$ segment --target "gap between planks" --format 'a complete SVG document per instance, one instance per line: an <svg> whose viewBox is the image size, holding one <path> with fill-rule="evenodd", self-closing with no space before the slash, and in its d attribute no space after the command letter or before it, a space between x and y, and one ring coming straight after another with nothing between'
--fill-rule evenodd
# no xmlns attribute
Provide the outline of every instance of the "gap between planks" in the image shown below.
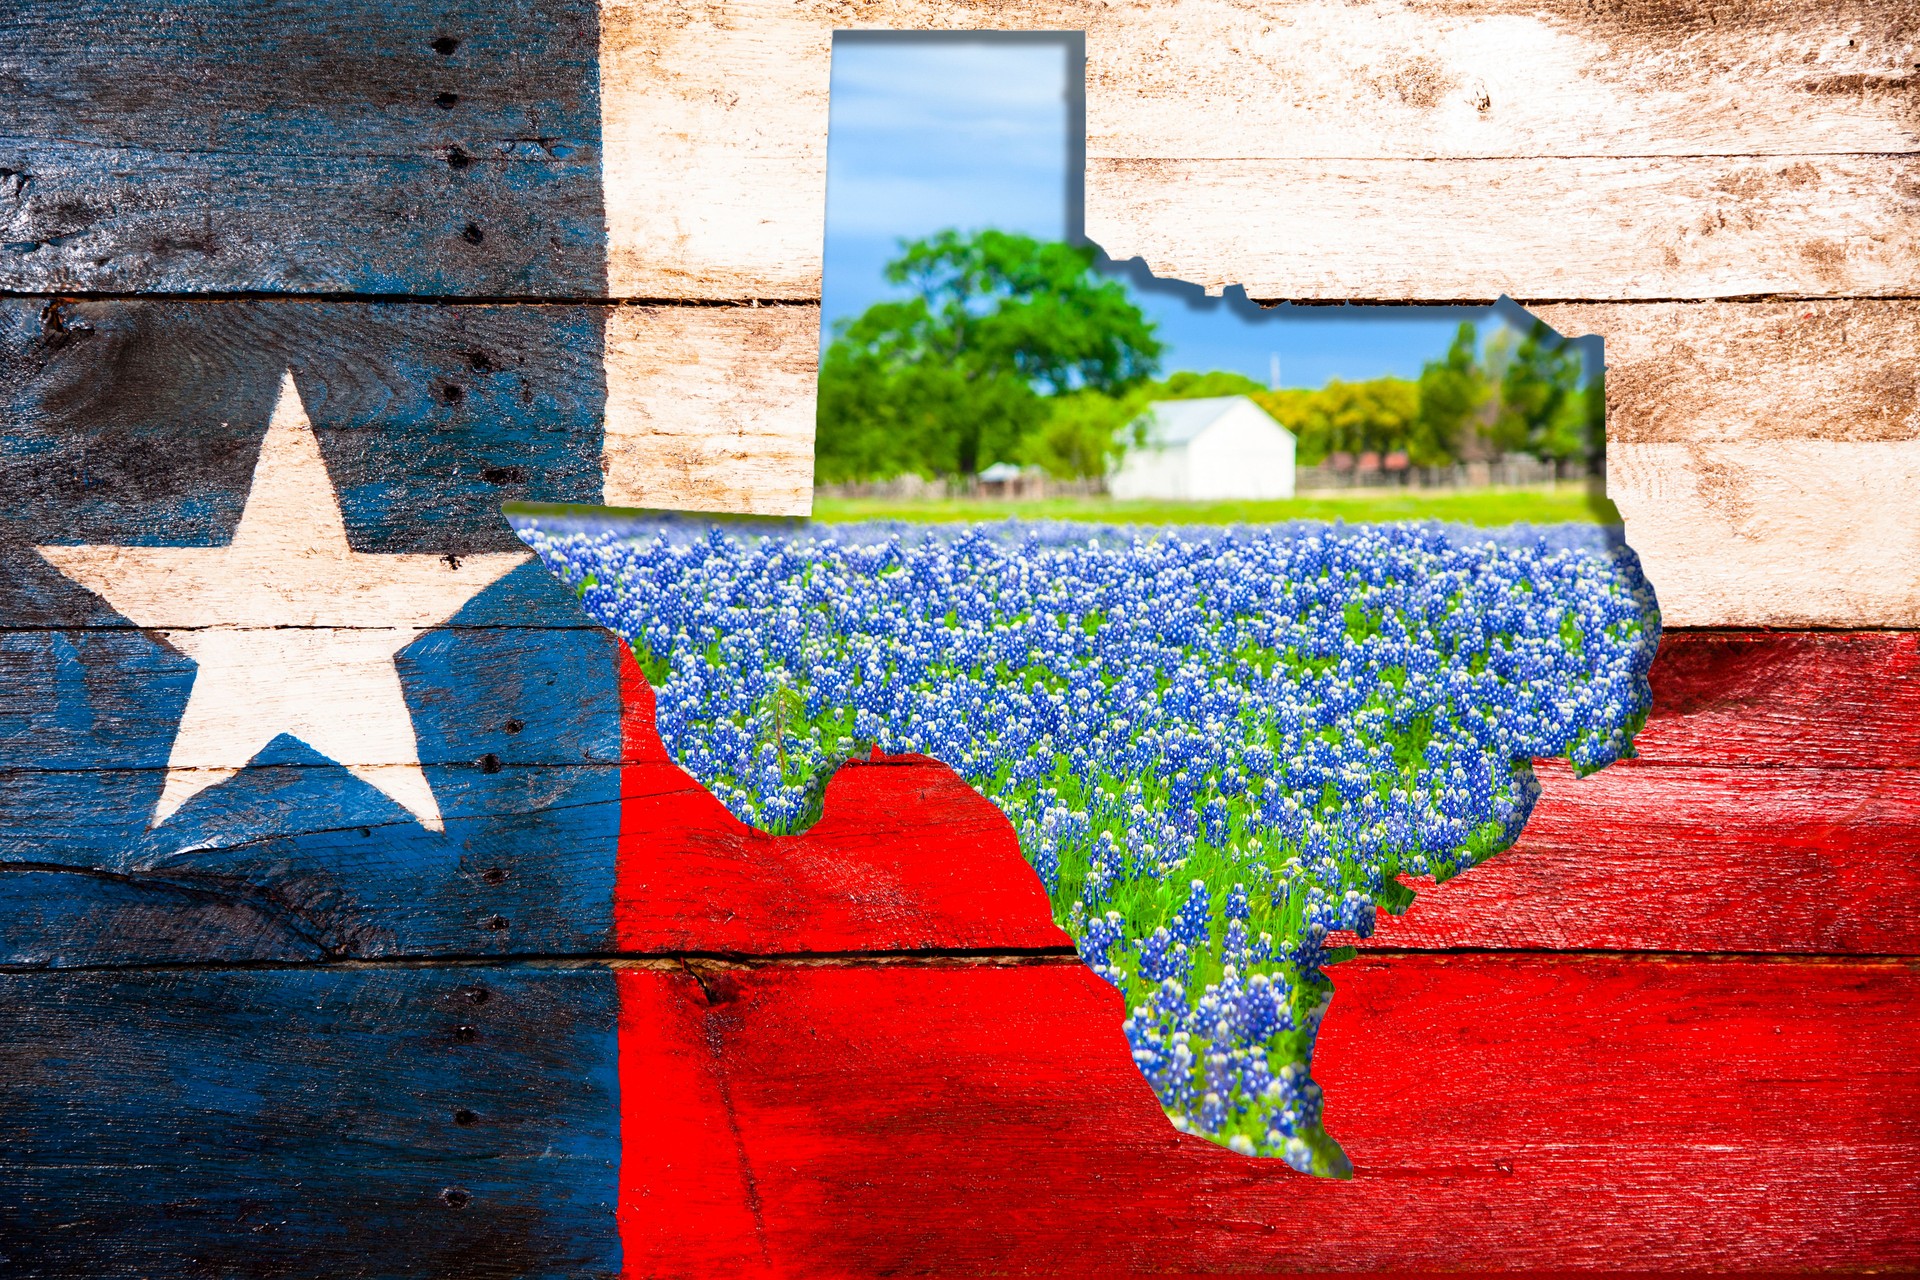
<svg viewBox="0 0 1920 1280"><path fill-rule="evenodd" d="M0 964L0 977L82 974L142 974L281 971L486 970L634 970L670 972L697 967L743 971L819 968L967 968L1082 967L1076 951L1063 947L764 953L685 951L653 953L614 952L565 954L400 956L358 959L169 961L156 963L51 965ZM1891 953L1780 953L1760 951L1693 952L1649 950L1464 947L1402 948L1369 949L1349 958L1383 962L1483 958L1527 962L1609 962L1675 966L1737 963L1813 967L1841 965L1920 969L1920 956ZM1343 961L1334 961L1326 969L1337 990Z"/></svg>
<svg viewBox="0 0 1920 1280"><path fill-rule="evenodd" d="M823 301L817 296L752 297L471 294L424 294L338 291L55 291L0 288L0 300L43 301L49 303L246 303L373 304L461 307L620 308L764 309L821 307ZM1920 293L1765 292L1761 293L1618 297L1584 296L1507 295L1439 296L1249 297L1259 307L1337 308L1355 306L1406 308L1439 306L1488 307L1506 299L1524 308L1552 306L1591 306L1626 307L1671 305L1815 303L1920 303ZM1178 276L1153 277L1161 284L1189 284ZM1113 259L1116 266L1136 259Z"/></svg>

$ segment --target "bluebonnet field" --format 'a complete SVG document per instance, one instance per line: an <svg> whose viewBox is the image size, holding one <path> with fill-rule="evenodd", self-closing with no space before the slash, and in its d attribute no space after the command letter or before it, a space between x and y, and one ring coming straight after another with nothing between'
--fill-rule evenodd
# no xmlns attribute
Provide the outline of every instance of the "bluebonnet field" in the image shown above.
<svg viewBox="0 0 1920 1280"><path fill-rule="evenodd" d="M1589 525L1491 531L1416 524L1137 529L1061 524L786 526L665 520L612 527L523 518L521 535L582 597L588 613L629 640L658 693L659 726L669 751L741 818L776 833L805 826L832 765L868 745L929 754L952 766L1005 812L1087 965L1125 994L1133 1057L1178 1128L1315 1173L1345 1175L1347 1160L1321 1127L1321 1092L1309 1075L1314 1035L1332 994L1324 966L1342 956L1335 934L1370 935L1378 911L1406 909L1401 873L1445 879L1513 843L1539 792L1528 759L1564 755L1583 773L1626 755L1651 701L1646 676L1659 632L1655 602L1632 556Z"/></svg>

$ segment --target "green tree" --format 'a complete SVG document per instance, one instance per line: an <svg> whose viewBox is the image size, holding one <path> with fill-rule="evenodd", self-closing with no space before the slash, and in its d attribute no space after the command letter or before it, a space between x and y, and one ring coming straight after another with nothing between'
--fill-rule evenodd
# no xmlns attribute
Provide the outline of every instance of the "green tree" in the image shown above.
<svg viewBox="0 0 1920 1280"><path fill-rule="evenodd" d="M1038 465L1058 478L1096 477L1107 474L1129 448L1141 445L1147 409L1155 402L1239 395L1264 395L1262 383L1232 371L1178 371L1159 381L1144 382L1117 396L1086 389L1050 397L1047 418L1025 438L1019 460Z"/></svg>
<svg viewBox="0 0 1920 1280"><path fill-rule="evenodd" d="M1418 381L1418 423L1410 453L1415 464L1426 466L1448 465L1462 457L1480 411L1489 398L1490 390L1478 356L1478 329L1473 323L1461 323L1445 357L1425 363Z"/></svg>
<svg viewBox="0 0 1920 1280"><path fill-rule="evenodd" d="M1162 349L1151 325L1117 280L1104 279L1094 269L1095 249L990 230L964 236L951 230L907 244L886 269L888 281L911 289L912 297L876 304L852 321L840 323L822 362L816 452L818 478L827 482L884 478L909 472L925 475L972 475L993 462L1021 458L1050 418L1047 397L1086 391L1116 398L1153 376ZM1076 444L1063 447L1062 457L1084 451Z"/></svg>
<svg viewBox="0 0 1920 1280"><path fill-rule="evenodd" d="M1538 321L1514 345L1500 372L1500 412L1494 423L1495 438L1502 444L1542 459L1565 460L1584 456L1586 446L1585 435L1586 410L1581 397L1581 363L1577 350L1542 322Z"/></svg>
<svg viewBox="0 0 1920 1280"><path fill-rule="evenodd" d="M1136 415L1142 402L1137 391L1117 398L1094 390L1082 390L1052 397L1047 403L1047 416L1022 440L1019 461L1039 466L1056 478L1096 477L1106 474L1123 454L1126 444L1121 431Z"/></svg>
<svg viewBox="0 0 1920 1280"><path fill-rule="evenodd" d="M1415 384L1402 378L1385 377L1355 382L1331 380L1323 387L1312 391L1291 390L1262 393L1253 397L1298 438L1297 459L1302 466L1318 465L1334 454L1410 452L1419 413L1419 393Z"/></svg>

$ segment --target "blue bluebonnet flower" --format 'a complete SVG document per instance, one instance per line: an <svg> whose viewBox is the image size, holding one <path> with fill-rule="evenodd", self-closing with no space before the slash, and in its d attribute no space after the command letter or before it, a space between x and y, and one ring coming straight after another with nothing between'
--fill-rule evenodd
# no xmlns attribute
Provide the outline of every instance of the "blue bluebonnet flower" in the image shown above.
<svg viewBox="0 0 1920 1280"><path fill-rule="evenodd" d="M1002 809L1087 965L1125 995L1133 1057L1178 1128L1312 1172L1336 1172L1343 1159L1320 1125L1321 1094L1310 1073L1313 1040L1332 990L1323 968L1408 898L1398 876L1451 877L1514 842L1540 793L1529 760L1562 755L1582 774L1626 755L1651 703L1646 679L1660 624L1632 554L1588 527L1487 532L1424 524L1151 529L1015 522L981 526L850 525L780 530L664 521L611 527L543 519L520 522L522 534L598 620L629 640L658 693L658 726L669 752L741 818L777 833L807 820L817 779L856 749L923 752L948 763Z"/></svg>

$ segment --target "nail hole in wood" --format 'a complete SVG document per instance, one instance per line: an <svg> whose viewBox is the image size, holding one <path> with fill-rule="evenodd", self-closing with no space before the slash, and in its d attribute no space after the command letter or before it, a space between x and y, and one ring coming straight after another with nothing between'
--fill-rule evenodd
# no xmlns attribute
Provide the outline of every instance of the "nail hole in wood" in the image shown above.
<svg viewBox="0 0 1920 1280"><path fill-rule="evenodd" d="M489 752L480 757L478 765L483 774L496 774L500 772L502 767L501 761L496 754Z"/></svg>
<svg viewBox="0 0 1920 1280"><path fill-rule="evenodd" d="M465 226L462 232L462 237L467 243L475 245L481 244L485 237L484 231L475 223L469 222Z"/></svg>
<svg viewBox="0 0 1920 1280"><path fill-rule="evenodd" d="M495 366L490 356L481 350L467 353L466 358L468 365L475 373L488 373L494 370Z"/></svg>
<svg viewBox="0 0 1920 1280"><path fill-rule="evenodd" d="M460 41L456 38L445 36L440 36L431 41L431 49L443 56L450 56L458 49Z"/></svg>
<svg viewBox="0 0 1920 1280"><path fill-rule="evenodd" d="M481 986L469 989L465 994L468 1000L475 1005L485 1004L491 997L491 992Z"/></svg>
<svg viewBox="0 0 1920 1280"><path fill-rule="evenodd" d="M509 921L503 916L495 915L486 920L486 927L492 931L505 931L509 926Z"/></svg>
<svg viewBox="0 0 1920 1280"><path fill-rule="evenodd" d="M507 879L507 872L501 868L495 867L484 870L481 874L482 881L489 885L500 885Z"/></svg>
<svg viewBox="0 0 1920 1280"><path fill-rule="evenodd" d="M446 384L441 389L441 397L449 405L455 405L461 402L464 396L464 389L456 384Z"/></svg>
<svg viewBox="0 0 1920 1280"><path fill-rule="evenodd" d="M456 1108L453 1113L453 1120L456 1125L463 1126L471 1126L477 1123L479 1118L476 1112L467 1108Z"/></svg>
<svg viewBox="0 0 1920 1280"><path fill-rule="evenodd" d="M456 1187L450 1187L443 1190L441 1194L442 1201L449 1207L455 1209L464 1209L471 1203L472 1197L470 1193L464 1189Z"/></svg>
<svg viewBox="0 0 1920 1280"><path fill-rule="evenodd" d="M511 735L518 734L524 730L524 723L518 719L511 719L506 722L505 731Z"/></svg>
<svg viewBox="0 0 1920 1280"><path fill-rule="evenodd" d="M450 167L456 170L461 170L467 167L471 162L472 157L460 146L454 145L448 149L446 161Z"/></svg>
<svg viewBox="0 0 1920 1280"><path fill-rule="evenodd" d="M454 1039L461 1043L471 1043L477 1038L478 1034L476 1027L464 1024L455 1027L453 1033Z"/></svg>
<svg viewBox="0 0 1920 1280"><path fill-rule="evenodd" d="M436 96L434 100L436 105L443 110L451 110L460 100L458 95L451 92L442 92Z"/></svg>

